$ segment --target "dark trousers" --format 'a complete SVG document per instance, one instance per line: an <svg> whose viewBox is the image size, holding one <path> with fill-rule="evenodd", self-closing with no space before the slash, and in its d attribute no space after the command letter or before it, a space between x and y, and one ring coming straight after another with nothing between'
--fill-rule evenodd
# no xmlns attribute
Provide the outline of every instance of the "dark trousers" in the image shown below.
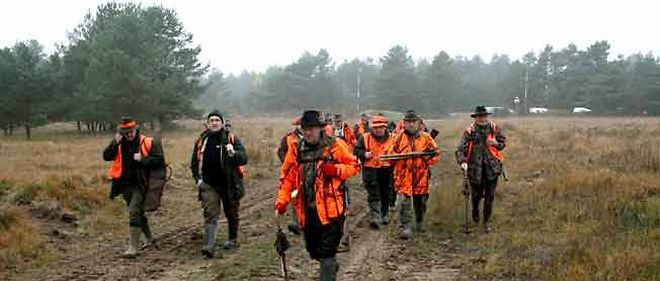
<svg viewBox="0 0 660 281"><path fill-rule="evenodd" d="M337 249L343 234L343 225L344 217L342 216L332 221L326 225L322 225L316 210L307 208L305 212L306 218L304 233L306 248L311 258L317 260L334 257L337 253Z"/></svg>
<svg viewBox="0 0 660 281"><path fill-rule="evenodd" d="M483 180L478 184L471 183L472 207L472 218L475 223L479 221L479 205L482 198L484 199L483 218L484 223L489 222L492 214L493 205L497 183L497 179L490 181Z"/></svg>
<svg viewBox="0 0 660 281"><path fill-rule="evenodd" d="M391 194L393 191L391 184L392 173L390 168L364 168L370 170L371 175L376 176L364 182L368 193L367 200L371 211L373 215L386 216L389 210L391 199Z"/></svg>
<svg viewBox="0 0 660 281"><path fill-rule="evenodd" d="M144 202L144 195L141 188L137 185L124 185L120 187L121 189L121 194L129 210L129 226L134 227L143 227L147 225L148 221L145 215Z"/></svg>

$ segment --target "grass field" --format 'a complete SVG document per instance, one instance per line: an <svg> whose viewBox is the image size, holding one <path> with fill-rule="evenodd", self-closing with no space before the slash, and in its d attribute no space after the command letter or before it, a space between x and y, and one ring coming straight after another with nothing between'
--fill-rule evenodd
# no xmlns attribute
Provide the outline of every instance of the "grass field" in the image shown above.
<svg viewBox="0 0 660 281"><path fill-rule="evenodd" d="M467 237L460 232L463 219L463 199L460 192L462 177L454 160L453 153L460 134L470 119L432 120L429 126L442 132L438 141L443 151L441 162L433 167L432 191L428 213L428 232L415 242L421 258L439 250L425 251L423 246L446 245L454 254L452 260L460 269L459 279L548 280L659 280L660 269L660 118L555 118L539 117L496 120L507 138L506 165L511 181L500 181L495 202L494 233L484 234L477 231ZM108 201L105 174L107 164L101 160L101 152L111 135L82 136L73 132L74 127L60 124L35 129L33 141L22 140L22 136L0 139L0 233L0 272L10 276L35 268L47 266L64 254L54 231L97 241L124 239L126 235L126 212L121 200ZM247 175L248 185L274 185L263 190L274 189L278 170L275 149L281 135L289 129L290 120L263 118L234 121L235 132L247 146L250 157ZM180 129L163 133L166 157L174 172L173 184L192 193L188 164L193 143L201 127L196 121L179 123ZM244 247L239 260L218 262L208 267L216 270L235 271L247 276L260 267L249 261L273 258L273 254ZM268 210L272 199L265 193L254 198L269 201L260 208ZM76 219L75 224L63 224L61 218L72 214ZM270 248L271 240L253 243L260 249ZM161 217L176 216L176 210L165 210ZM192 195L189 200L191 211L197 205ZM261 223L260 210L255 216Z"/></svg>

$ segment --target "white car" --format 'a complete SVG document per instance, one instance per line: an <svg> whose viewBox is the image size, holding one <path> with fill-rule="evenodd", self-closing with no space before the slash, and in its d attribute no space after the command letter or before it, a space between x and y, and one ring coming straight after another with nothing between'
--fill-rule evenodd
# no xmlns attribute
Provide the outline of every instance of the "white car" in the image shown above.
<svg viewBox="0 0 660 281"><path fill-rule="evenodd" d="M529 113L537 114L544 113L548 112L548 108L538 107L533 107L529 108Z"/></svg>
<svg viewBox="0 0 660 281"><path fill-rule="evenodd" d="M574 107L572 111L574 113L587 113L593 111L589 108L585 107Z"/></svg>

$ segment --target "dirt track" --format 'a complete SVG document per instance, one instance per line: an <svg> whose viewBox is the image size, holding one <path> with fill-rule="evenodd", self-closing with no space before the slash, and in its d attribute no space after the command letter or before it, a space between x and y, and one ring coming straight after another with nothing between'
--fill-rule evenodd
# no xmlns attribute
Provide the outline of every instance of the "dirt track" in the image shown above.
<svg viewBox="0 0 660 281"><path fill-rule="evenodd" d="M221 251L223 256L212 260L204 260L199 253L202 241L202 221L200 207L196 199L196 193L186 174L186 166L174 167L174 176L167 189L161 210L149 216L160 245L159 249L144 249L136 260L122 260L119 256L125 249L126 239L111 241L75 234L64 241L52 238L48 243L61 250L56 254L58 258L43 268L11 277L12 280L226 280L281 280L277 257L272 247L275 231L272 207L275 190L276 168L265 168L270 175L263 175L250 181L245 197L241 203L240 249L229 252ZM457 274L450 252L443 245L433 245L431 250L422 255L419 248L425 239L425 232L413 241L402 241L397 238L398 230L395 213L391 214L394 219L390 225L378 231L370 230L366 221L366 195L357 178L349 183L352 190L352 201L350 223L351 247L350 251L339 254L340 267L339 280L452 280ZM316 280L318 263L310 260L304 248L302 237L286 233L293 246L287 253L292 280ZM218 242L224 242L226 227L222 218Z"/></svg>

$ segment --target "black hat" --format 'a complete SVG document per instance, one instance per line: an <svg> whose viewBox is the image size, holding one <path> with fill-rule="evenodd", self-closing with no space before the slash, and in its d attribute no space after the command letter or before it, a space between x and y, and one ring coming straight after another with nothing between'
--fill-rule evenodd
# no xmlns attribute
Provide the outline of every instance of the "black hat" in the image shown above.
<svg viewBox="0 0 660 281"><path fill-rule="evenodd" d="M412 110L408 110L405 114L403 120L406 121L414 121L422 119Z"/></svg>
<svg viewBox="0 0 660 281"><path fill-rule="evenodd" d="M341 120L343 118L342 114L336 113L338 114L334 114L334 118L333 119L337 120Z"/></svg>
<svg viewBox="0 0 660 281"><path fill-rule="evenodd" d="M301 127L311 127L315 126L319 127L324 126L326 125L320 112L316 110L307 110L309 111L304 111L301 118Z"/></svg>
<svg viewBox="0 0 660 281"><path fill-rule="evenodd" d="M490 115L493 113L489 113L484 105L481 105L476 107L474 113L470 115L471 117L484 116Z"/></svg>
<svg viewBox="0 0 660 281"><path fill-rule="evenodd" d="M224 123L224 118L220 111L218 110L214 110L209 113L208 114L206 120L207 118L207 120L213 116L216 116L220 118Z"/></svg>

